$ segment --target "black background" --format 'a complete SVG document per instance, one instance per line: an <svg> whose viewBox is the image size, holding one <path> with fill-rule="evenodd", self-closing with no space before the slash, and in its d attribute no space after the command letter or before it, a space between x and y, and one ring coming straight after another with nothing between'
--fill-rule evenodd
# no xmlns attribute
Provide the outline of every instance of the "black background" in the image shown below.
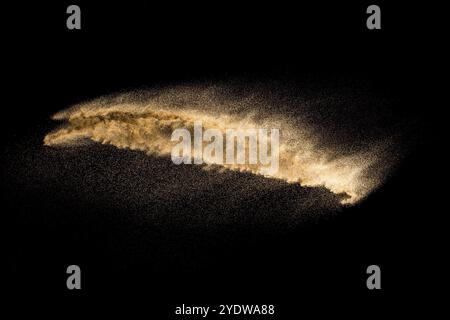
<svg viewBox="0 0 450 320"><path fill-rule="evenodd" d="M382 30L366 30L366 11L369 2L339 4L320 1L312 4L218 2L178 3L97 3L77 1L82 11L82 31L66 30L66 9L70 3L62 1L56 4L18 4L4 12L6 25L5 67L8 86L8 104L3 106L4 142L7 147L32 135L42 138L49 126L49 116L66 106L105 94L123 90L184 82L245 77L252 79L283 77L291 80L324 78L338 86L342 78L364 79L380 96L392 99L394 116L419 119L418 132L421 137L402 165L385 186L358 205L285 234L239 235L228 244L202 246L203 262L187 269L179 268L169 259L155 265L151 257L122 268L99 244L101 239L121 239L121 225L96 219L69 223L50 223L46 220L56 214L75 215L84 209L73 203L50 207L40 203L40 194L19 194L3 179L4 214L15 226L7 234L7 279L20 310L55 312L61 317L76 311L114 314L120 310L127 313L142 312L145 318L168 318L179 304L276 304L277 316L284 319L299 318L309 312L317 318L323 315L352 315L361 318L394 313L399 315L418 309L423 303L424 285L431 284L444 272L436 265L434 237L429 231L438 214L431 199L435 198L431 174L437 142L432 139L430 121L438 115L428 89L434 86L431 74L437 66L433 42L440 39L434 28L437 8L378 2L382 10ZM82 291L70 291L65 288L66 266L77 263L82 269ZM382 291L369 291L366 287L366 267L372 264L380 265L382 272Z"/></svg>

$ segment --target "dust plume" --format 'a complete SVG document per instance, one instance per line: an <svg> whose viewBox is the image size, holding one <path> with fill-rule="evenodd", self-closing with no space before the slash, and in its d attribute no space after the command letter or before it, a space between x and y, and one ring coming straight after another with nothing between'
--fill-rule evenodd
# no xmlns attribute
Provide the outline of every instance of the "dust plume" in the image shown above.
<svg viewBox="0 0 450 320"><path fill-rule="evenodd" d="M172 147L177 143L171 141L171 133L178 128L186 128L192 131L195 121L201 121L205 130L209 128L220 129L223 133L227 129L268 128L280 128L279 171L267 177L311 187L324 187L334 193L342 196L341 204L355 204L364 198L381 184L390 166L389 148L391 144L384 141L368 141L363 147L340 141L328 142L321 133L327 129L326 124L318 124L308 120L305 109L300 105L296 106L295 112L286 112L275 105L287 102L277 102L263 95L235 92L228 88L211 86L205 87L195 86L186 87L181 86L172 88L122 94L99 98L89 102L74 106L53 115L52 120L64 121L61 126L44 137L45 146L81 146L87 141L113 145L118 148L142 151L150 155L161 157L170 157ZM220 170L229 170L244 171L260 175L260 168L256 165L225 164ZM202 169L217 169L217 165L202 165Z"/></svg>

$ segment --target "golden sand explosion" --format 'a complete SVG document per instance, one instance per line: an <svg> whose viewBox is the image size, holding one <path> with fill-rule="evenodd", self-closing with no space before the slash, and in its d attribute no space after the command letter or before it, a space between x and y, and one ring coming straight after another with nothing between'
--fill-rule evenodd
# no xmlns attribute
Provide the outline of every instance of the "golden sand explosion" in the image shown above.
<svg viewBox="0 0 450 320"><path fill-rule="evenodd" d="M364 198L381 183L383 174L373 171L380 167L379 163L384 161L376 150L352 153L336 151L336 148L325 148L314 135L314 131L306 126L302 126L281 115L269 115L262 117L248 106L251 102L219 101L209 89L193 93L185 89L173 89L143 98L136 93L119 95L115 97L103 97L87 103L78 105L55 114L51 119L65 121L62 126L44 137L45 146L69 146L79 144L87 139L104 144L109 144L122 149L138 150L154 156L170 156L172 148L177 142L171 142L171 133L178 128L187 128L192 130L195 121L201 121L205 129L212 128L219 129L224 132L228 129L259 128L279 128L281 134L279 156L279 171L267 177L311 187L324 187L336 194L342 195L342 204L354 204ZM259 174L259 168L254 165L236 165L223 165L228 170L244 171Z"/></svg>

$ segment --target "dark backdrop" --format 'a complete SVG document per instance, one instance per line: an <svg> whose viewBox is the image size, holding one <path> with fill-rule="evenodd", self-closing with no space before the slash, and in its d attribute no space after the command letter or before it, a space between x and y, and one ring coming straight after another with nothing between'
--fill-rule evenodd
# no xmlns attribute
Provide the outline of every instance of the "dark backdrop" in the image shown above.
<svg viewBox="0 0 450 320"><path fill-rule="evenodd" d="M3 178L4 214L13 225L7 225L7 281L21 310L40 308L49 312L66 308L59 316L79 310L86 314L92 307L103 313L143 311L147 318L168 318L178 304L274 303L279 317L287 319L301 317L309 311L314 315L353 315L363 318L373 315L401 314L421 306L421 288L439 274L439 268L434 268L436 248L428 229L438 214L434 209L431 171L436 141L432 139L430 122L437 114L427 90L433 80L431 73L435 69L432 43L439 35L429 31L436 9L377 1L382 10L382 30L368 31L365 26L367 2L338 4L319 1L312 4L219 2L179 3L141 3L128 1L120 3L77 1L82 11L82 31L68 31L65 26L67 1L54 4L18 3L4 12L6 24L5 64L8 101L2 107L5 151L3 159L7 162L15 145L38 142L52 125L48 119L51 114L69 105L115 91L203 80L283 78L292 81L324 80L337 86L348 79L365 81L380 97L391 99L394 117L419 119L414 134L415 144L392 178L380 189L359 205L304 225L283 234L237 232L228 240L206 245L197 231L195 240L185 240L199 248L194 256L184 252L183 237L177 237L172 254L150 256L121 264L120 259L134 259L123 250L118 258L113 248L134 224L130 222L102 218L107 213L99 214L94 218L79 218L80 212L106 211L113 217L121 216L117 209L100 207L88 210L73 200L63 200L51 205L44 203L47 197L38 191L22 192ZM65 268L70 264L80 264L83 277L83 289L78 292L67 291ZM382 272L382 291L368 291L365 285L365 268L371 264L380 265ZM181 268L172 256L180 254L185 262ZM157 227L149 227L149 240L156 231ZM68 217L66 223L61 219L52 220L61 214Z"/></svg>

